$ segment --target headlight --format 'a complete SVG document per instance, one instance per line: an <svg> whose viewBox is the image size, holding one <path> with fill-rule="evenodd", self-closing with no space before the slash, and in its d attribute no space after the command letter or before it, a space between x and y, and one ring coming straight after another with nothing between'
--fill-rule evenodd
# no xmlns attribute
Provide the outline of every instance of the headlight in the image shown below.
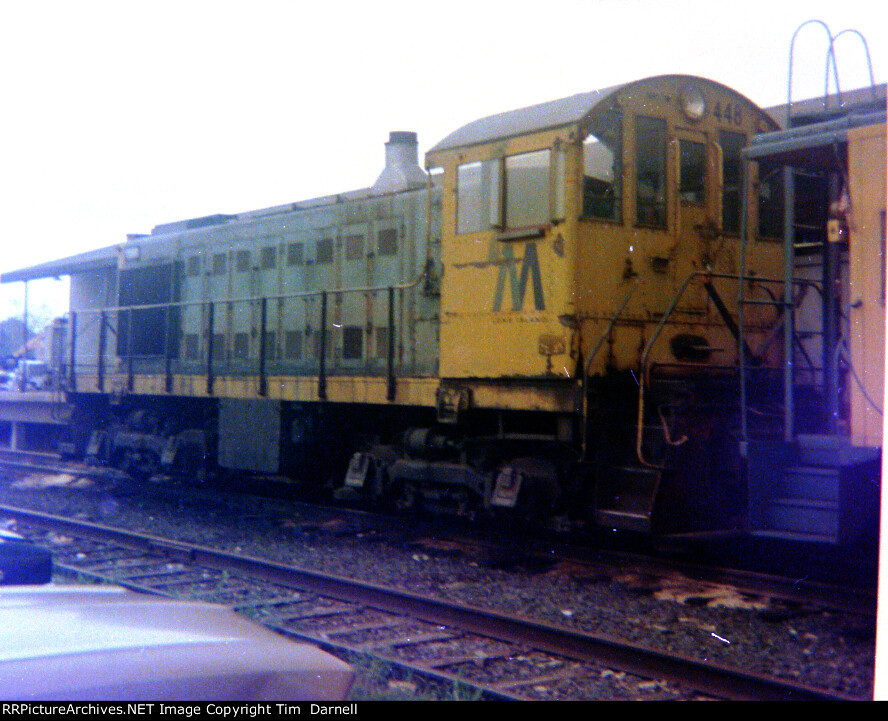
<svg viewBox="0 0 888 721"><path fill-rule="evenodd" d="M702 92L696 85L690 85L684 87L681 93L681 104L683 112L688 119L695 121L702 119L706 111L706 102Z"/></svg>

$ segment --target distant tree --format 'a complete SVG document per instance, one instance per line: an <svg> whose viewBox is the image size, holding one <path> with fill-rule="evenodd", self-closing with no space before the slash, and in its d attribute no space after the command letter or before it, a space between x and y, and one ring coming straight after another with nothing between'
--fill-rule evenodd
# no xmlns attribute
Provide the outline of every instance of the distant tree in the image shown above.
<svg viewBox="0 0 888 721"><path fill-rule="evenodd" d="M67 309L69 285L66 278L61 282L57 279L44 279L30 282L26 294L21 284L8 284L0 285L0 317L6 316L12 320L24 321L24 302L27 295L27 324L30 337L41 332L51 324L54 319L64 315Z"/></svg>
<svg viewBox="0 0 888 721"><path fill-rule="evenodd" d="M20 318L10 318L0 322L0 360L4 360L13 356L22 348L26 340L23 320Z"/></svg>

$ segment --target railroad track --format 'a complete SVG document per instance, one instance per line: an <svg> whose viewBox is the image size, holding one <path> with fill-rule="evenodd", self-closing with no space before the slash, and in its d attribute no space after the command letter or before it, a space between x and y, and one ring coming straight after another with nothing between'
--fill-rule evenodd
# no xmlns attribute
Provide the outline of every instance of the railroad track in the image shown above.
<svg viewBox="0 0 888 721"><path fill-rule="evenodd" d="M682 551L675 540L666 541L663 550L652 563L649 555L599 547L587 540L576 545L563 536L553 539L538 539L539 543L526 543L526 554L533 554L535 545L543 549L543 553L581 565L622 565L644 566L652 573L667 567L683 574L713 583L729 584L741 589L804 603L821 603L837 609L855 613L875 613L876 596L872 588L840 583L813 580L795 570L792 579L780 574L735 568L725 568L724 564L691 562L682 559L699 555L699 549L688 552L689 545ZM114 468L64 461L57 454L6 449L0 448L0 467L15 471L65 475L78 478L88 478L111 487L118 485L133 486L138 484L130 476ZM325 509L330 517L337 516L348 522L383 531L391 528L391 516L343 506ZM475 533L459 538L449 526L444 532L462 546L482 545ZM297 508L309 509L312 515L318 515L318 505L287 499ZM510 553L515 552L515 542L507 542L502 546ZM529 539L525 528L519 534L522 545ZM230 492L243 491L243 485L231 488ZM265 478L262 488L267 488L270 482ZM502 529L497 526L496 534L501 537Z"/></svg>
<svg viewBox="0 0 888 721"><path fill-rule="evenodd" d="M501 552L521 562L533 563L534 558L552 557L575 566L579 577L616 567L625 568L629 566L651 577L674 573L703 583L729 585L741 592L803 605L819 605L854 614L875 616L877 600L873 587L820 582L796 575L792 577L686 561L680 556L666 555L655 559L636 553L572 544L561 539L528 540L526 531L508 541L484 542L476 534L460 535L451 528L441 529L439 524L431 533L443 532L469 556L480 549L490 557ZM0 449L0 466L18 471L65 475L74 478L89 478L108 486L123 485L130 486L134 483L130 477L114 469L61 461L57 455ZM371 529L383 535L392 530L391 516L344 507L321 509L313 504L290 501L292 507L306 511L306 515L334 518L359 528ZM161 492L161 488L155 485L155 492ZM497 529L497 534L502 537L502 529Z"/></svg>
<svg viewBox="0 0 888 721"><path fill-rule="evenodd" d="M57 453L52 453L16 450L5 448L0 448L0 468L14 472L68 474L111 484L117 482L131 482L129 476L116 469L82 463L63 461Z"/></svg>
<svg viewBox="0 0 888 721"><path fill-rule="evenodd" d="M832 692L656 652L609 638L597 637L520 618L452 604L414 594L149 536L14 508L0 507L0 516L13 520L17 532L52 549L56 567L85 579L108 581L141 591L226 604L269 627L350 658L365 657L396 666L409 673L451 684L479 697L520 700L629 698L674 699L712 698L734 700L856 700Z"/></svg>

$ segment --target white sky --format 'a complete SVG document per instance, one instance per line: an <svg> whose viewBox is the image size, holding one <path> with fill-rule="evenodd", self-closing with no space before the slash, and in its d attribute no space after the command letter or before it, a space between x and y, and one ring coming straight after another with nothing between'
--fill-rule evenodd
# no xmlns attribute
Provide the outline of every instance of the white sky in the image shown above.
<svg viewBox="0 0 888 721"><path fill-rule="evenodd" d="M431 4L402 0L299 2L295 0L205 1L46 0L5 4L0 19L0 69L4 131L0 136L1 272L124 241L127 233L148 233L157 224L216 213L234 213L371 185L383 167L384 147L390 130L413 130L419 133L420 154L463 123L494 113L657 74L682 73L704 75L733 87L765 107L785 102L790 39L804 20L821 19L835 32L854 27L867 37L877 82L885 82L888 29L873 0L755 0L739 3L687 0L551 0L535 3L454 0ZM813 24L798 37L795 58L795 98L821 95L825 83L826 34ZM837 44L840 81L844 89L869 84L863 45L851 34ZM20 305L21 284L13 284L0 295ZM30 303L38 303L48 284L31 283Z"/></svg>

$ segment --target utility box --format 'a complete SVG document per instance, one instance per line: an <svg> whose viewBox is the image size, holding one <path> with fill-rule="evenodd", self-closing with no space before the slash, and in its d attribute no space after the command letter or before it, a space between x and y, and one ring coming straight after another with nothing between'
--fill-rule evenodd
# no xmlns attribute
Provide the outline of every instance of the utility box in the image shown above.
<svg viewBox="0 0 888 721"><path fill-rule="evenodd" d="M228 469L275 474L279 472L280 456L281 407L279 402L263 400L219 399L219 444L218 453L220 466Z"/></svg>

